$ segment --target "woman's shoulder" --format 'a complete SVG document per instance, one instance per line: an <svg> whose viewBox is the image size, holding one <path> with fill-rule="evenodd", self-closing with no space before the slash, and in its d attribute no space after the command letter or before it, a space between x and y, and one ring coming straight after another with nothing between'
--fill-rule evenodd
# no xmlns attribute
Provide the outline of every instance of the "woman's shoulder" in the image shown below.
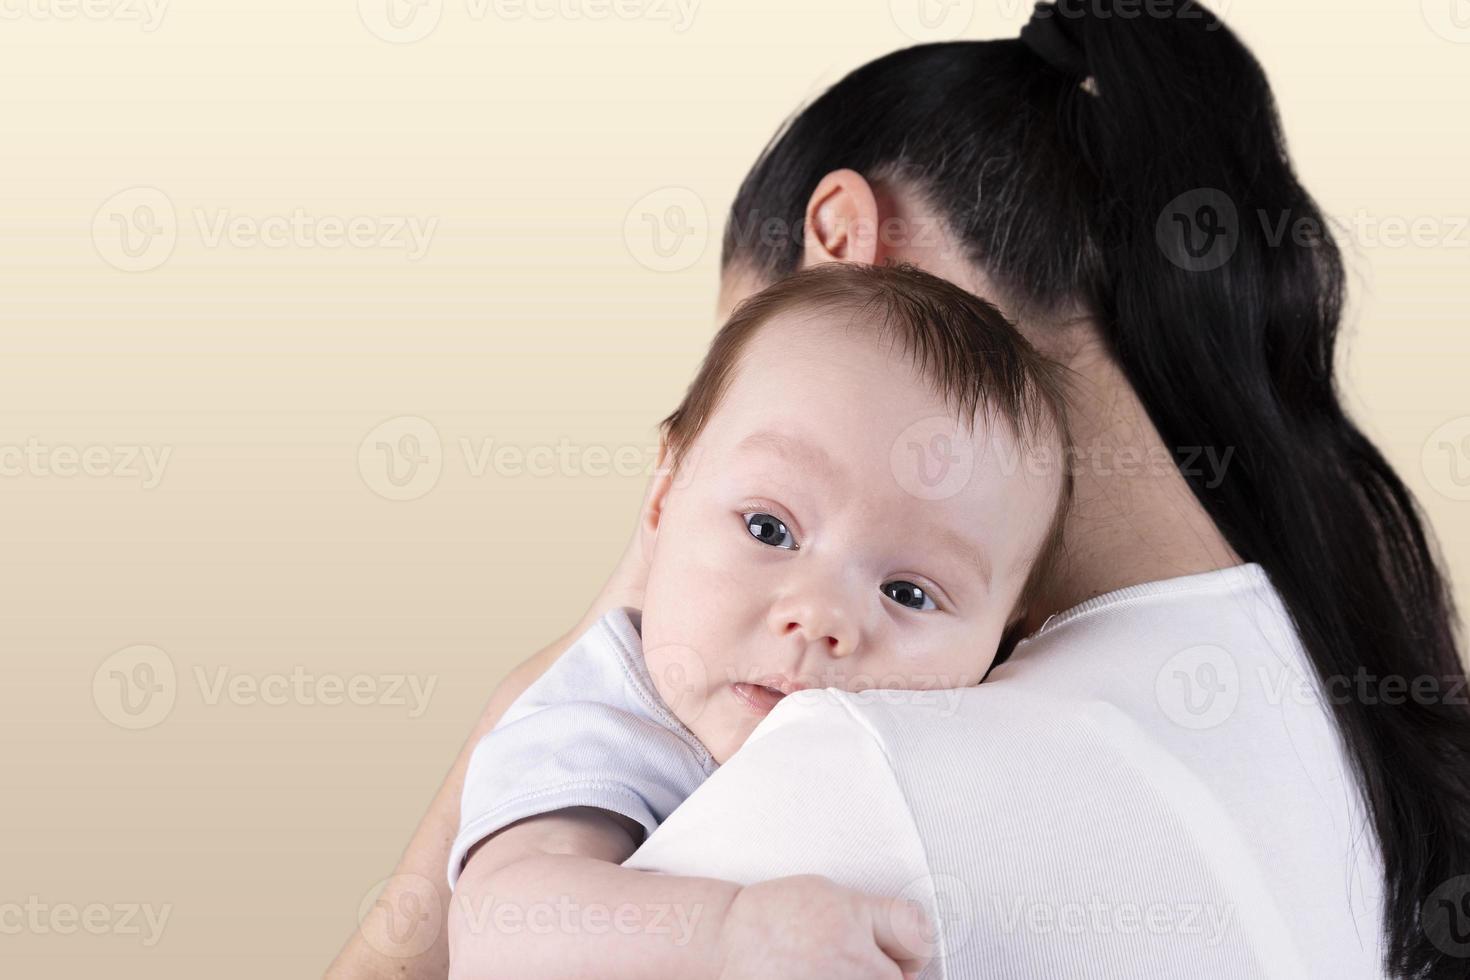
<svg viewBox="0 0 1470 980"><path fill-rule="evenodd" d="M771 738L821 718L876 746L923 844L930 868L973 904L958 920L989 931L998 923L1012 923L979 945L1017 969L1031 968L1037 929L1051 929L1097 962L1110 962L1130 975L1183 973L1186 961L1204 975L1375 976L1381 871L1328 710L1310 677L1287 613L1260 567L1249 565L1134 587L1099 597L1052 619L981 685L958 691L805 692L786 700L768 718ZM1127 915L1152 908L1156 929L1143 944L1119 940ZM1057 917L1074 914L1087 920L1076 936ZM1102 902L1095 922L1085 910L1090 900Z"/></svg>

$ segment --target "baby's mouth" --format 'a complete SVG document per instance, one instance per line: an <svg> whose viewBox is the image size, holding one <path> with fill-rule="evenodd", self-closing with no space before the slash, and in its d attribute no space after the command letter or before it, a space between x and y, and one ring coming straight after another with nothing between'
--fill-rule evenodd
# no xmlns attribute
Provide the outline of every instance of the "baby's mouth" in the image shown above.
<svg viewBox="0 0 1470 980"><path fill-rule="evenodd" d="M759 714L763 715L767 713L787 695L774 688L752 683L734 683L732 688L737 698L749 708Z"/></svg>

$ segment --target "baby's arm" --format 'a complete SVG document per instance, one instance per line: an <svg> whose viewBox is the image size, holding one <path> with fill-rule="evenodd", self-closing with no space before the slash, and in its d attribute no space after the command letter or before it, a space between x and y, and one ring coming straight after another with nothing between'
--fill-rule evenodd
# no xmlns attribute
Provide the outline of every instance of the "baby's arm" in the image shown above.
<svg viewBox="0 0 1470 980"><path fill-rule="evenodd" d="M512 823L473 849L454 889L449 916L450 980L600 978L604 980L717 977L720 966L719 945L721 926L741 886L713 879L671 876L620 867L635 849L644 829L628 818L594 807L573 807Z"/></svg>
<svg viewBox="0 0 1470 980"><path fill-rule="evenodd" d="M779 878L744 886L716 879L680 876L621 867L641 829L632 821L593 807L574 807L513 823L473 850L455 888L449 916L450 980L586 980L763 980L775 976L788 980L893 980L896 969L904 980L915 980L927 963L933 927L912 903L846 888L816 874Z"/></svg>

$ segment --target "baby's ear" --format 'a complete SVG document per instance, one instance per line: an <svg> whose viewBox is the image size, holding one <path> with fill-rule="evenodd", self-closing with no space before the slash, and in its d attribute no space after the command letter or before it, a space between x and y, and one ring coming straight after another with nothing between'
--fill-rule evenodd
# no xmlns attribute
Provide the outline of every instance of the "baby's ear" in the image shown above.
<svg viewBox="0 0 1470 980"><path fill-rule="evenodd" d="M653 541L660 526L668 494L674 483L674 460L668 444L666 434L661 431L654 473L645 495L639 518L639 535L642 540L646 558L650 557Z"/></svg>

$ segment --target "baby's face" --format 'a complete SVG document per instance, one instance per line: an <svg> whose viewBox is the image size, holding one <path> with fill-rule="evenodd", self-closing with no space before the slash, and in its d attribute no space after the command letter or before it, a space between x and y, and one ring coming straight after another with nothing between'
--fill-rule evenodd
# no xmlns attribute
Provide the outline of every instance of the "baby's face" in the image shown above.
<svg viewBox="0 0 1470 980"><path fill-rule="evenodd" d="M1029 458L1003 424L988 427L982 410L971 433L901 351L881 348L867 326L849 334L851 315L792 312L772 319L751 339L732 383L680 474L665 488L656 530L649 532L650 568L641 628L645 658L661 695L721 764L736 750L784 692L802 688L922 690L974 686L987 671L1058 502L1062 472L1053 453L1044 466Z"/></svg>

